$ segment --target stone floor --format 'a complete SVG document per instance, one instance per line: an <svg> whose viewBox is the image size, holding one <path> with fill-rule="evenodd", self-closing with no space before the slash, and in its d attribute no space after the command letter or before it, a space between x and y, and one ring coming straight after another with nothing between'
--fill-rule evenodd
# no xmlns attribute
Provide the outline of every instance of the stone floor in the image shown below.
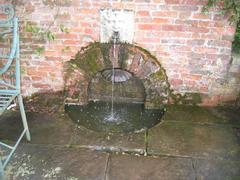
<svg viewBox="0 0 240 180"><path fill-rule="evenodd" d="M17 150L6 170L7 179L20 180L30 179L37 180L45 179L48 180L85 180L97 179L102 180L154 180L159 179L163 180L188 179L240 179L240 113L232 109L226 108L207 108L180 106L170 106L161 123L151 129L146 134L145 132L134 134L107 134L94 132L77 126L66 116L43 113L27 113L30 128L33 140L29 143L24 140ZM17 136L21 129L20 116L18 112L9 111L0 118L0 138L11 143Z"/></svg>

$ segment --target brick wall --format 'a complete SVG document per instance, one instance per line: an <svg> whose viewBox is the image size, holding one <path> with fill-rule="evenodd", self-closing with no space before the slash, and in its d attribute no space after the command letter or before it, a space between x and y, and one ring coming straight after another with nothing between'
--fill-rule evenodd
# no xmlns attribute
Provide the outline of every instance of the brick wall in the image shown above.
<svg viewBox="0 0 240 180"><path fill-rule="evenodd" d="M231 67L231 45L235 32L235 28L229 25L226 17L213 10L205 15L201 13L202 6L207 2L203 0L111 0L67 0L34 0L20 3L16 8L22 22L27 20L36 24L42 27L49 27L56 35L56 39L51 42L42 42L32 36L32 34L23 32L23 23L22 23L21 48L21 53L23 68L23 91L26 96L36 92L52 90L61 90L63 87L63 64L74 56L81 47L85 46L94 41L99 41L100 23L100 19L99 10L105 8L128 9L135 11L135 28L134 43L145 48L158 58L161 63L166 70L171 87L177 92L196 92L203 95L203 105L215 105L221 102L235 99L236 95L239 90L239 83L240 68L239 64L234 64L235 69ZM39 45L45 47L45 51L42 56L35 55L32 50ZM59 27L62 24L70 30L69 34L61 32ZM48 5L55 3L59 4L52 7Z"/></svg>

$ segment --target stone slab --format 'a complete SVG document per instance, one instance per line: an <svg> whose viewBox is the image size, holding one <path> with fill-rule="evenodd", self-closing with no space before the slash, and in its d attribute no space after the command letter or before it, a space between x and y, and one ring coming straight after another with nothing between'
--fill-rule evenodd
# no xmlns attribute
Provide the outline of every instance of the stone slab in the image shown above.
<svg viewBox="0 0 240 180"><path fill-rule="evenodd" d="M194 166L196 170L196 175L198 180L213 179L221 180L234 179L240 179L240 158L239 161L235 161L217 160L194 160Z"/></svg>
<svg viewBox="0 0 240 180"><path fill-rule="evenodd" d="M204 107L176 105L171 105L167 107L167 111L164 115L163 120L168 121L180 121L196 123L205 124L225 124L236 125L236 124L240 125L240 112L236 110L224 107L208 107L210 108Z"/></svg>
<svg viewBox="0 0 240 180"><path fill-rule="evenodd" d="M44 144L67 145L69 142L73 133L73 124L72 122L67 120L68 119L53 117L55 116L45 113L27 113L27 118L30 131L31 135L32 138L31 143L36 144ZM19 136L22 130L23 130L21 116L19 112L12 111L8 111L8 112L3 114L0 118L0 136L2 140L6 140L15 141ZM22 140L26 142L25 138Z"/></svg>
<svg viewBox="0 0 240 180"><path fill-rule="evenodd" d="M160 157L147 157L139 156L141 157L126 155L112 155L109 161L107 178L105 179L112 180L155 180L159 179L164 180L190 180L195 179L195 174L193 170L191 160L186 158L182 158Z"/></svg>
<svg viewBox="0 0 240 180"><path fill-rule="evenodd" d="M141 151L145 150L144 134L146 134L144 132L136 133L130 133L126 134L118 133L107 133L95 132L80 126L76 125L75 129L75 133L70 144L74 146L92 146L92 147L97 149L98 147L110 149L114 149L117 151L125 151L125 150L129 151L133 150L134 151Z"/></svg>
<svg viewBox="0 0 240 180"><path fill-rule="evenodd" d="M50 180L57 180L61 179L68 180L100 180L104 179L105 173L105 168L107 160L107 154L95 152L84 150L67 148L38 145L25 145L27 144L21 146L17 149L16 153L7 168L5 173L8 179L21 180L33 180L43 180L41 179Z"/></svg>
<svg viewBox="0 0 240 180"><path fill-rule="evenodd" d="M0 117L0 140L16 140L18 136L21 132L23 128L23 127L20 114L19 112L11 111L5 111Z"/></svg>
<svg viewBox="0 0 240 180"><path fill-rule="evenodd" d="M240 144L237 137L236 132L233 128L229 127L221 126L211 126L195 124L178 122L164 122L157 126L153 128L149 131L149 145L148 149L150 153L157 154L167 154L175 156L184 156L206 158L229 159L236 159L240 158Z"/></svg>

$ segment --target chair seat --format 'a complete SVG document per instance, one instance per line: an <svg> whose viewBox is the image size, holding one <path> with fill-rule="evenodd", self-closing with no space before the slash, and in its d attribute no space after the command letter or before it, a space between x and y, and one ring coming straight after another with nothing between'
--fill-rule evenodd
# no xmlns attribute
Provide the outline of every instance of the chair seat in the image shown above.
<svg viewBox="0 0 240 180"><path fill-rule="evenodd" d="M18 94L16 93L1 93L0 91L0 115L6 110L11 103L16 97Z"/></svg>

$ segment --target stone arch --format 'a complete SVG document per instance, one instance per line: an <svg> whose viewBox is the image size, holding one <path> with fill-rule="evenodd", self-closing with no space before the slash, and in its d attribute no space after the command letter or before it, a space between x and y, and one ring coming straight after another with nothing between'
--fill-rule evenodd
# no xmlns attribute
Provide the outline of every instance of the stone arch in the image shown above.
<svg viewBox="0 0 240 180"><path fill-rule="evenodd" d="M170 88L165 71L157 59L146 50L138 46L132 45L133 44L120 43L115 46L115 58L113 58L113 45L110 43L103 43L95 42L83 48L76 54L75 58L70 60L65 67L65 86L66 98L67 102L77 102L80 104L84 104L88 102L88 90L89 82L101 71L105 69L112 68L113 63L115 68L119 68L130 72L134 74L134 76L141 80L144 86L145 91L146 95L144 105L148 108L160 108L164 105L168 103Z"/></svg>

